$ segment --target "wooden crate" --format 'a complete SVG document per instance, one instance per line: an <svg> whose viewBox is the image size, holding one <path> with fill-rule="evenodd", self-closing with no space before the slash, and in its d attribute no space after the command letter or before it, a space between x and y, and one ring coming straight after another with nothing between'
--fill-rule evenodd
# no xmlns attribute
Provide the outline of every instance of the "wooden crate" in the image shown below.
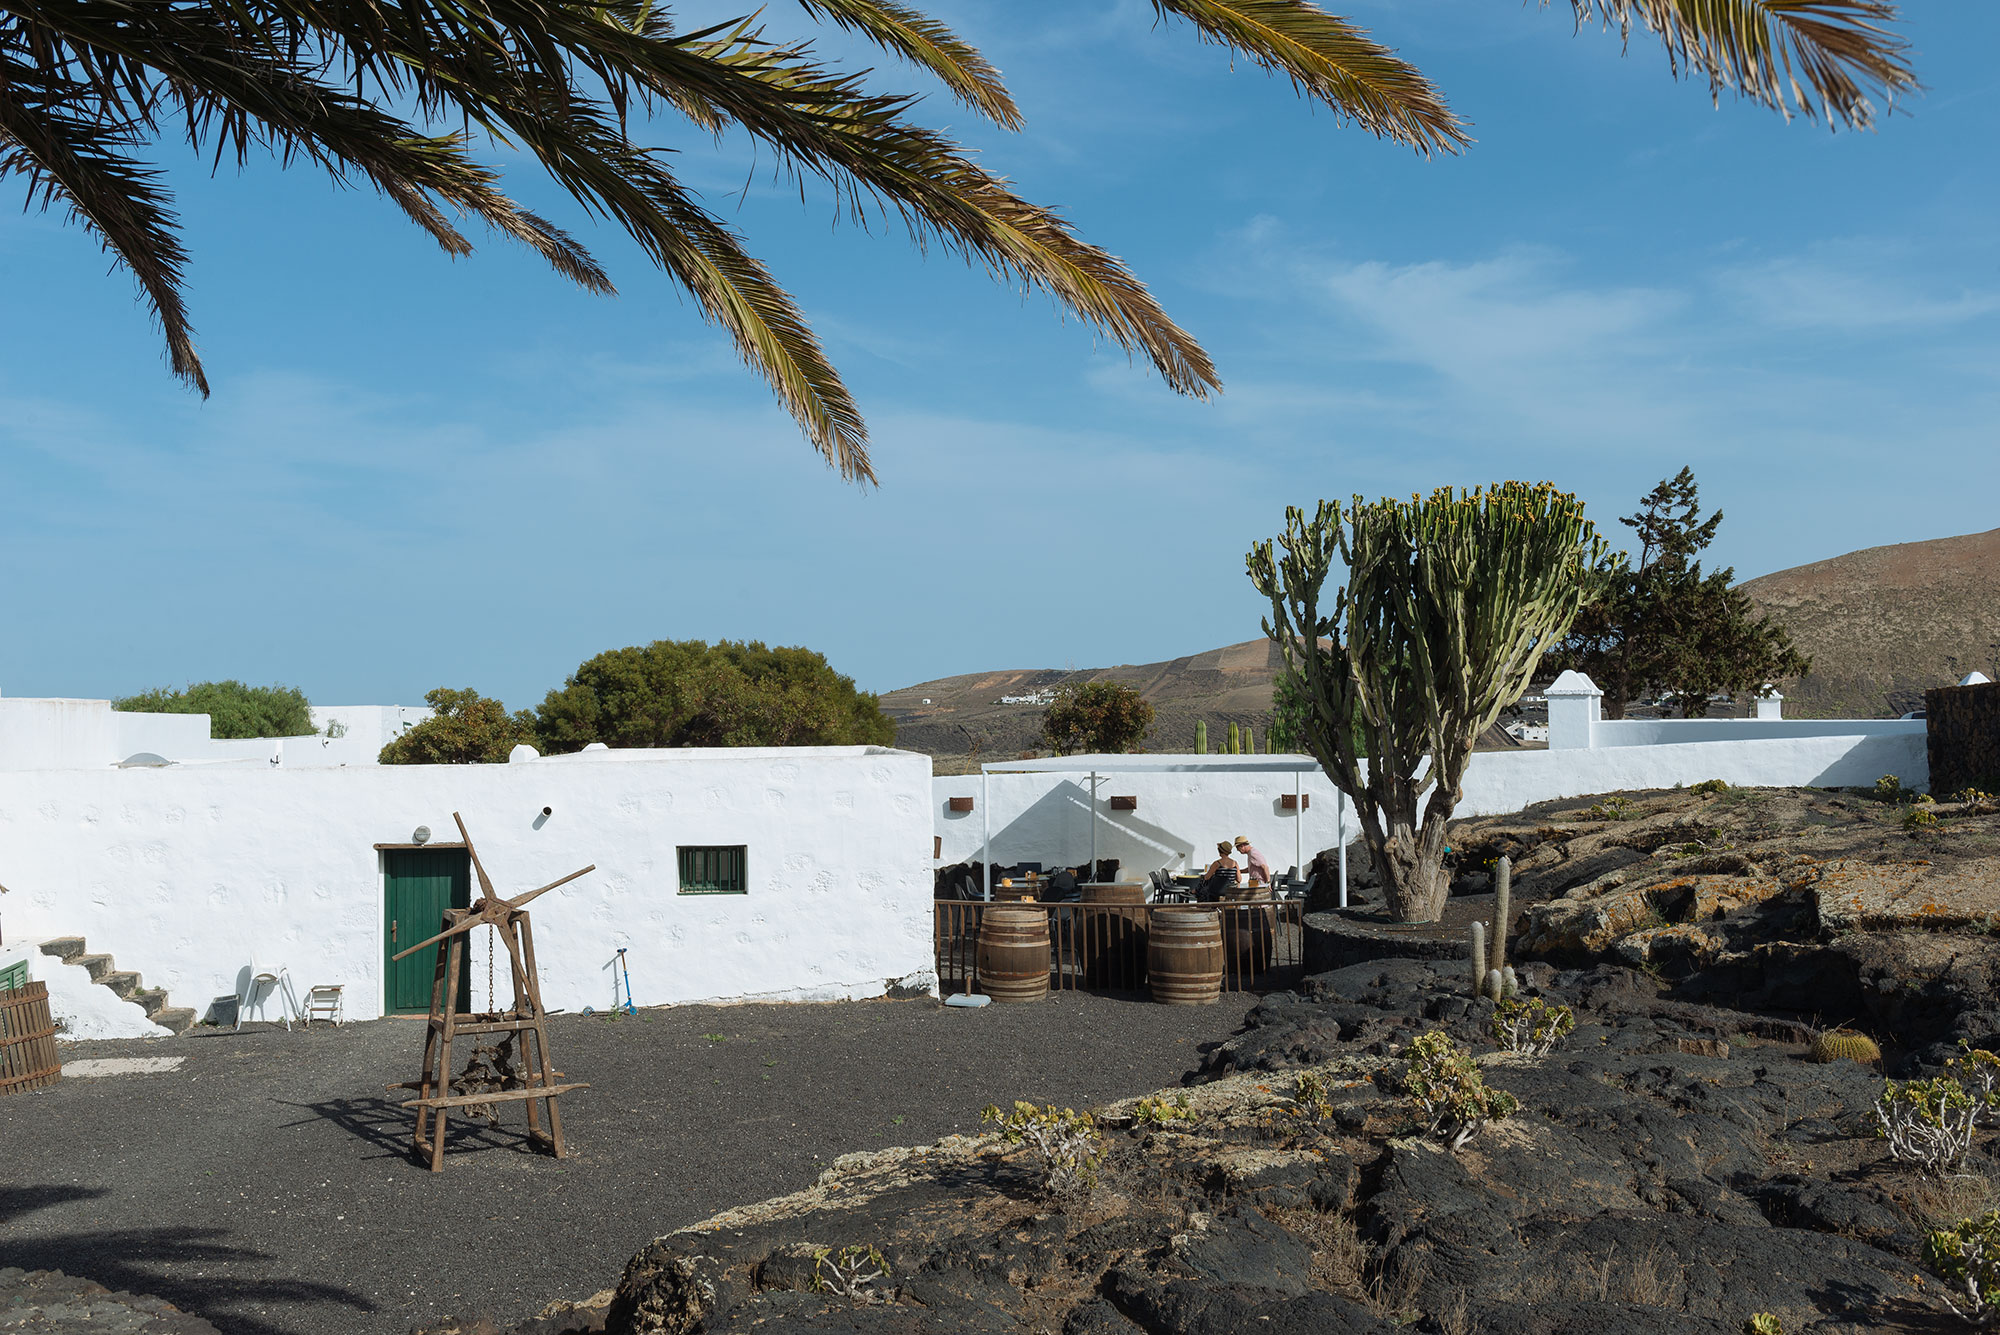
<svg viewBox="0 0 2000 1335"><path fill-rule="evenodd" d="M33 981L20 988L0 992L0 1095L42 1088L59 1080L61 1065L54 1042L55 1029L49 1007L45 982Z"/></svg>

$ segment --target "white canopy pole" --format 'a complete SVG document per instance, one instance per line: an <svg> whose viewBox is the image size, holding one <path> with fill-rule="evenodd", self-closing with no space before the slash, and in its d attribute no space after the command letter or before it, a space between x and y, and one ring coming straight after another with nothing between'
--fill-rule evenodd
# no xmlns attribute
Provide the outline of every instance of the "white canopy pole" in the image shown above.
<svg viewBox="0 0 2000 1335"><path fill-rule="evenodd" d="M1348 906L1348 887L1347 842L1345 834L1345 796L1342 790L1336 789L1337 834L1339 849L1339 906L1344 909Z"/></svg>
<svg viewBox="0 0 2000 1335"><path fill-rule="evenodd" d="M1090 845L1090 864L1089 879L1095 880L1097 875L1097 817L1096 800L1097 772L1092 770L1089 777L1089 797Z"/></svg>
<svg viewBox="0 0 2000 1335"><path fill-rule="evenodd" d="M980 806L982 813L982 876L984 883L983 898L989 902L992 898L991 831L990 788L988 771L982 765Z"/></svg>
<svg viewBox="0 0 2000 1335"><path fill-rule="evenodd" d="M1305 866L1302 853L1303 839L1304 809L1302 784L1304 771L1295 771L1295 800L1294 804L1295 826L1295 851L1294 866L1298 869L1302 877L1305 873Z"/></svg>

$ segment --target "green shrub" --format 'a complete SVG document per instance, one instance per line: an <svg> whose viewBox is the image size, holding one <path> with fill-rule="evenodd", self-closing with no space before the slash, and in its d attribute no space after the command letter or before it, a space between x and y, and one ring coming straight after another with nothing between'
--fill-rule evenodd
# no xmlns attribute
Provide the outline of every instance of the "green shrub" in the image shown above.
<svg viewBox="0 0 2000 1335"><path fill-rule="evenodd" d="M1936 812L1924 806L1913 805L1904 811L1899 823L1905 831L1916 832L1928 829L1937 825L1939 820Z"/></svg>
<svg viewBox="0 0 2000 1335"><path fill-rule="evenodd" d="M1745 1335L1783 1335L1783 1326L1776 1316L1767 1312L1759 1312L1746 1319L1743 1329Z"/></svg>
<svg viewBox="0 0 2000 1335"><path fill-rule="evenodd" d="M1874 1107L1879 1135L1887 1141L1892 1158L1915 1163L1925 1174L1939 1179L1953 1172L1968 1155L1979 1123L2000 1112L2000 1058L1990 1051L1971 1049L1961 1042L1962 1056L1948 1061L1942 1074L1930 1080L1885 1081L1884 1091Z"/></svg>
<svg viewBox="0 0 2000 1335"><path fill-rule="evenodd" d="M1027 1144L1036 1152L1043 1194L1058 1200L1086 1197L1094 1187L1102 1153L1102 1138L1092 1115L1050 1105L1038 1108L1032 1103L1017 1100L1009 1114L990 1104L982 1113L982 1122L997 1123L1000 1137L1009 1144Z"/></svg>
<svg viewBox="0 0 2000 1335"><path fill-rule="evenodd" d="M821 1249L814 1256L813 1286L815 1291L831 1293L866 1303L885 1302L892 1299L894 1290L884 1287L891 1276L891 1268L879 1250L871 1245L854 1244L837 1250Z"/></svg>
<svg viewBox="0 0 2000 1335"><path fill-rule="evenodd" d="M1524 1000L1502 1000L1496 1007L1490 1022L1495 1039L1504 1049L1536 1056L1546 1055L1575 1029L1575 1018L1572 1009L1565 1005L1549 1006L1541 997Z"/></svg>
<svg viewBox="0 0 2000 1335"><path fill-rule="evenodd" d="M1926 1252L1931 1267L1952 1289L1943 1299L1955 1314L1983 1325L1992 1318L2000 1301L2000 1209L1980 1216L1964 1219L1950 1229L1937 1230L1928 1236Z"/></svg>
<svg viewBox="0 0 2000 1335"><path fill-rule="evenodd" d="M1296 1118L1317 1126L1334 1116L1331 1082L1317 1072L1303 1071L1295 1076L1293 1089L1290 1098L1290 1111Z"/></svg>
<svg viewBox="0 0 2000 1335"><path fill-rule="evenodd" d="M1177 1123L1190 1123L1198 1119L1198 1115L1191 1106L1187 1095L1183 1093L1171 1102L1163 1098L1147 1097L1141 1099L1134 1105L1131 1116L1134 1125L1148 1125L1163 1126Z"/></svg>
<svg viewBox="0 0 2000 1335"><path fill-rule="evenodd" d="M1629 799L1622 796L1614 795L1600 800L1582 813L1588 819L1615 821L1622 821L1634 818L1637 814L1636 805Z"/></svg>
<svg viewBox="0 0 2000 1335"><path fill-rule="evenodd" d="M183 688L159 688L113 701L113 708L122 712L208 714L211 739L251 739L314 735L308 699L299 688L276 685L258 688L235 680L195 683Z"/></svg>
<svg viewBox="0 0 2000 1335"><path fill-rule="evenodd" d="M1874 789L1875 796L1880 800L1889 803L1900 802L1905 794L1898 776L1886 774L1877 779Z"/></svg>
<svg viewBox="0 0 2000 1335"><path fill-rule="evenodd" d="M1505 1118L1518 1109L1518 1101L1505 1092L1488 1088L1472 1058L1441 1031L1432 1031L1413 1040L1407 1051L1404 1085L1409 1106L1427 1132L1454 1152L1473 1139L1488 1121Z"/></svg>

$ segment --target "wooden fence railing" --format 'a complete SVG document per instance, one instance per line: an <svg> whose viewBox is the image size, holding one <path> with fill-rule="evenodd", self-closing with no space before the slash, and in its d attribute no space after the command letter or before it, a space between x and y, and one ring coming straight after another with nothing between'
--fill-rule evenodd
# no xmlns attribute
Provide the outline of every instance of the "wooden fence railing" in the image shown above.
<svg viewBox="0 0 2000 1335"><path fill-rule="evenodd" d="M1303 900L1283 900L1199 905L1137 905L1062 903L1037 905L1049 915L1051 988L1074 990L1137 991L1147 988L1147 938L1155 907L1183 912L1193 907L1220 914L1223 944L1223 991L1271 991L1293 985L1303 972ZM979 929L989 902L936 899L934 903L934 942L940 990L945 993L977 991Z"/></svg>
<svg viewBox="0 0 2000 1335"><path fill-rule="evenodd" d="M57 1082L61 1067L54 1040L55 1029L51 1016L45 983L33 980L20 988L0 991L0 1095L37 1089Z"/></svg>

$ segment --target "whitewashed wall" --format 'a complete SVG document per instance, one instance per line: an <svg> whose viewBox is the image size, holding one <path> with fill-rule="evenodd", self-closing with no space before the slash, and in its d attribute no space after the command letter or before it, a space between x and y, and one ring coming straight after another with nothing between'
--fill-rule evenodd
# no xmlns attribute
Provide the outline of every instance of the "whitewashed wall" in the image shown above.
<svg viewBox="0 0 2000 1335"><path fill-rule="evenodd" d="M1595 748L1672 745L1719 741L1871 736L1880 737L1916 737L1921 744L1927 732L1924 720L1876 719L1743 719L1648 719L1598 720L1593 724L1591 745Z"/></svg>
<svg viewBox="0 0 2000 1335"><path fill-rule="evenodd" d="M1613 791L1668 788L1718 778L1737 786L1869 786L1884 774L1897 774L1908 787L1928 786L1925 736L1918 731L1552 751L1478 752L1467 767L1459 816L1511 814L1534 802ZM1135 772L1099 775L1096 820L1099 857L1120 857L1124 876L1166 867L1202 866L1213 858L1215 841L1245 833L1280 870L1336 843L1334 789L1321 773L1303 776L1312 803L1302 820L1281 808L1280 795L1294 791L1292 774ZM1025 860L1075 865L1090 856L1092 809L1085 774L996 774L987 776L994 862L1007 866ZM938 777L932 783L932 811L946 864L979 858L984 816L979 808L981 775ZM1109 811L1112 795L1137 796L1136 811ZM973 797L976 810L957 814L948 809L951 797ZM1348 836L1359 828L1349 813Z"/></svg>
<svg viewBox="0 0 2000 1335"><path fill-rule="evenodd" d="M529 889L594 861L598 870L533 902L532 912L546 1005L571 1010L612 1003L610 960L625 945L639 1004L765 998L836 999L880 995L891 980L926 979L931 966L929 758L880 748L801 748L773 751L604 752L511 765L317 769L209 767L0 773L0 874L8 939L76 935L197 1011L237 990L248 966L286 965L300 991L315 983L345 983L349 1017L382 1013L384 912L381 857L373 844L406 842L421 824L439 841L456 840L451 812L461 811L502 894ZM746 844L750 893L742 896L677 896L677 844ZM475 934L474 1003L484 1005L484 931Z"/></svg>
<svg viewBox="0 0 2000 1335"><path fill-rule="evenodd" d="M1301 818L1281 808L1282 795L1294 793L1294 774L1142 772L1099 775L1096 801L1097 858L1119 858L1122 876L1136 877L1159 867L1198 870L1217 857L1216 842L1246 834L1277 870L1308 861L1319 850L1337 843L1334 787L1317 771L1299 777L1311 803ZM1008 865L1031 859L1050 865L1079 865L1091 857L1092 811L1087 774L995 774L987 777L995 864ZM979 858L985 816L979 808L981 775L935 778L932 805L945 864ZM1111 796L1137 796L1136 811L1110 811ZM950 797L973 797L976 810L958 814L948 810Z"/></svg>
<svg viewBox="0 0 2000 1335"><path fill-rule="evenodd" d="M423 706L315 706L311 713L312 725L323 732L337 719L343 735L268 739L211 739L209 715L117 712L108 700L14 697L0 699L0 771L107 767L140 753L151 753L180 764L278 764L293 768L374 765L382 746L434 712Z"/></svg>

